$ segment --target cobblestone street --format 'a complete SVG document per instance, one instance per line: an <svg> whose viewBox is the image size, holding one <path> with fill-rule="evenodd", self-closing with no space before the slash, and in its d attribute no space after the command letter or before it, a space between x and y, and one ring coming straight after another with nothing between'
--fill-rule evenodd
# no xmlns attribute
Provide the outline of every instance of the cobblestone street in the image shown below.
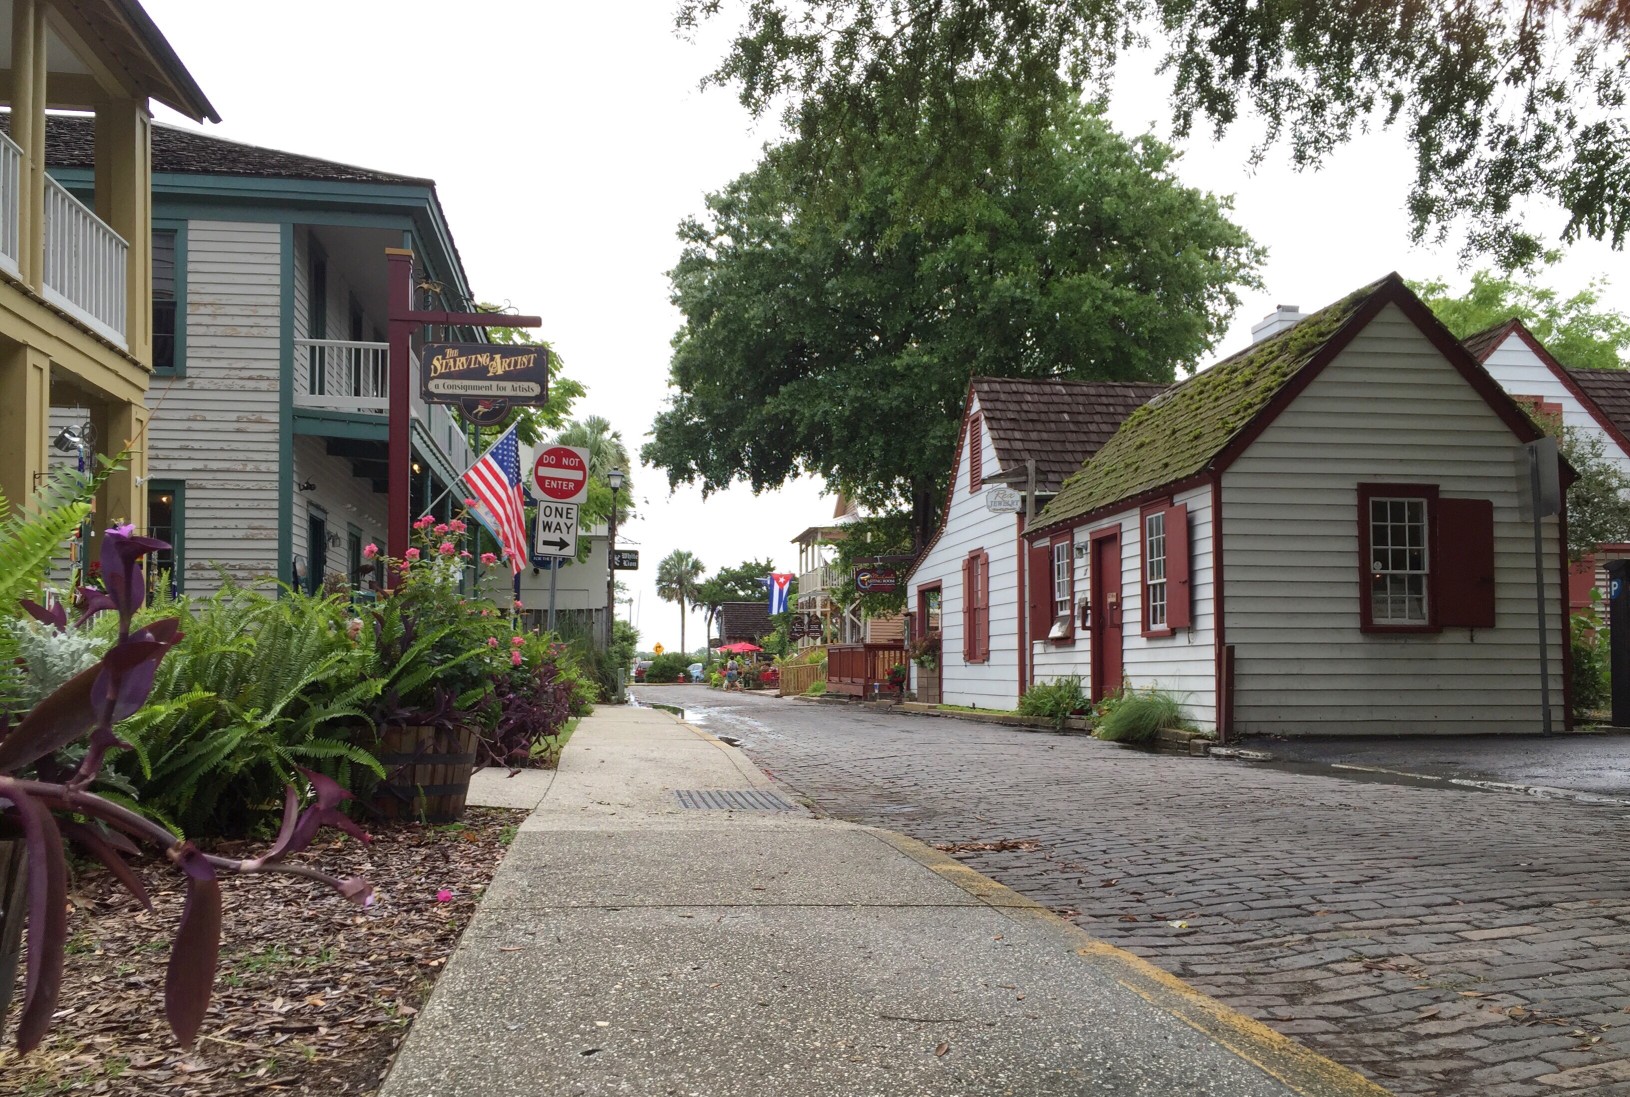
<svg viewBox="0 0 1630 1097"><path fill-rule="evenodd" d="M1555 1093L1630 1094L1630 862L1624 807L1531 799L1504 793L1347 780L1222 761L1150 755L1081 737L750 695L651 689L644 699L684 705L688 718L716 733L739 736L755 762L829 815L892 828L949 851L980 871L1071 918L1096 936L1142 955L1206 992L1372 1077L1395 1093L1518 1097Z"/></svg>

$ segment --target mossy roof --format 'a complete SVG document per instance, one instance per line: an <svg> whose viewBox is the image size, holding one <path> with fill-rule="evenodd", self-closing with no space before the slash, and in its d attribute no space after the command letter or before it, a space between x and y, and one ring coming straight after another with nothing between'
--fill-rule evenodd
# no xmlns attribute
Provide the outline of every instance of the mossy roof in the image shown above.
<svg viewBox="0 0 1630 1097"><path fill-rule="evenodd" d="M1097 454L1069 479L1036 520L1035 529L1060 524L1201 472L1345 326L1372 296L1398 277L1391 274L1308 316L1292 326L1194 375L1133 412Z"/></svg>

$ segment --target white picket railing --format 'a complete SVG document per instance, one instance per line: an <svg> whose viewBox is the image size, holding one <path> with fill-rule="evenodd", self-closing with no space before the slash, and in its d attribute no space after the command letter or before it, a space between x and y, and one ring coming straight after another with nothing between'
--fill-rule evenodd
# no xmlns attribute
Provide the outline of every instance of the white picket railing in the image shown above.
<svg viewBox="0 0 1630 1097"><path fill-rule="evenodd" d="M45 199L43 295L54 304L73 314L120 347L126 346L127 318L127 242L53 179L45 179Z"/></svg>
<svg viewBox="0 0 1630 1097"><path fill-rule="evenodd" d="M6 135L0 133L0 268L14 276L20 274L20 199L22 179L21 167L23 156L21 148Z"/></svg>
<svg viewBox="0 0 1630 1097"><path fill-rule="evenodd" d="M294 403L297 407L355 413L389 414L388 343L296 338L295 345Z"/></svg>

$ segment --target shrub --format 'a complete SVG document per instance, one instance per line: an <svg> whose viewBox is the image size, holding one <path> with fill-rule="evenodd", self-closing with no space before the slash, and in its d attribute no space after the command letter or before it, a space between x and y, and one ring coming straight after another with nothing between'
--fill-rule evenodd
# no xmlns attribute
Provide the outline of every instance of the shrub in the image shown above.
<svg viewBox="0 0 1630 1097"><path fill-rule="evenodd" d="M813 697L819 697L824 695L827 690L827 683L824 679L815 682L805 691L804 696Z"/></svg>
<svg viewBox="0 0 1630 1097"><path fill-rule="evenodd" d="M682 680L690 661L685 655L677 653L665 653L655 658L646 673L646 681L652 683L669 683Z"/></svg>
<svg viewBox="0 0 1630 1097"><path fill-rule="evenodd" d="M1608 631L1594 612L1574 614L1571 620L1572 715L1576 722L1585 722L1609 708L1611 701Z"/></svg>
<svg viewBox="0 0 1630 1097"><path fill-rule="evenodd" d="M1182 703L1173 695L1152 686L1142 690L1124 691L1110 703L1100 707L1094 733L1099 739L1128 743L1142 743L1153 739L1159 731L1169 729L1194 730L1194 725L1187 719Z"/></svg>
<svg viewBox="0 0 1630 1097"><path fill-rule="evenodd" d="M1039 683L1029 688L1020 699L1018 711L1021 715L1051 719L1056 728L1062 729L1070 716L1087 710L1090 706L1090 701L1084 691L1081 675L1071 675L1046 683Z"/></svg>

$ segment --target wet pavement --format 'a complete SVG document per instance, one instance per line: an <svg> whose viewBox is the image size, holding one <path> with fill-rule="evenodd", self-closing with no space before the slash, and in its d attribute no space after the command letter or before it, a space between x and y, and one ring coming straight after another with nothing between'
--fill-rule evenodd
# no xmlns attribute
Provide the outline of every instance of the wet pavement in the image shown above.
<svg viewBox="0 0 1630 1097"><path fill-rule="evenodd" d="M793 792L833 816L890 827L951 852L974 868L1067 916L1095 936L1144 956L1201 989L1402 1094L1532 1097L1555 1092L1630 1096L1630 806L1546 798L1451 784L1453 779L1570 782L1585 793L1630 795L1617 776L1625 739L1499 740L1467 762L1473 743L1426 741L1387 756L1438 780L1329 768L1383 760L1358 742L1281 765L1151 755L1076 736L768 697L668 689L651 698L683 706L688 720L740 739L752 759Z"/></svg>

